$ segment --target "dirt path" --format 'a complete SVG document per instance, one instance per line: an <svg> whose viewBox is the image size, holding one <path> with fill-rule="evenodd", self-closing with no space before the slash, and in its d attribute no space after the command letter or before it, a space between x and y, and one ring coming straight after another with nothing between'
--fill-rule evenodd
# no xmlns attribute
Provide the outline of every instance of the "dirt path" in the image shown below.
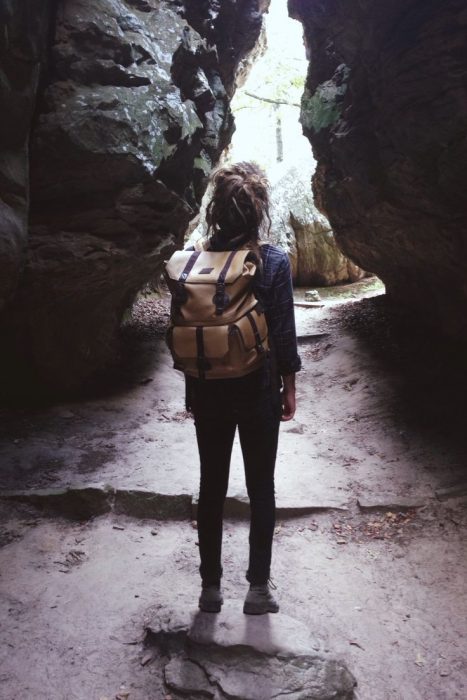
<svg viewBox="0 0 467 700"><path fill-rule="evenodd" d="M277 467L278 519L274 555L274 571L283 613L307 623L322 646L343 659L357 679L359 700L448 700L465 697L467 613L465 542L467 477L466 471L465 382L454 353L447 354L436 338L408 333L407 325L394 318L383 297L342 304L326 303L322 308L296 309L304 369L299 378L297 419L283 428ZM198 589L196 533L191 524L192 500L196 500L197 460L191 419L184 413L182 380L172 369L161 339L163 303L142 303L125 339L129 360L118 376L118 389L76 402L32 409L2 410L1 476L4 489L0 529L0 601L4 631L0 640L0 697L56 700L112 697L129 692L129 700L154 700L166 697L159 658L146 659L142 645L144 622L151 607L174 604L195 607ZM227 521L225 542L226 595L242 607L246 553L245 493L238 446L234 454L227 512L241 519ZM92 516L81 523L61 517L71 513ZM31 498L46 511L31 507Z"/></svg>

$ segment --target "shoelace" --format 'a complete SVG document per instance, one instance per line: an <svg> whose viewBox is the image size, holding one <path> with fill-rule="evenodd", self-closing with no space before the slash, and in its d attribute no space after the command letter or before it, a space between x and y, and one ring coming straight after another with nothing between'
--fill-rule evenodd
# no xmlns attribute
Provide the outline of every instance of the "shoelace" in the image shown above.
<svg viewBox="0 0 467 700"><path fill-rule="evenodd" d="M271 588L273 590L277 590L277 586L276 586L271 578L269 578L267 583Z"/></svg>

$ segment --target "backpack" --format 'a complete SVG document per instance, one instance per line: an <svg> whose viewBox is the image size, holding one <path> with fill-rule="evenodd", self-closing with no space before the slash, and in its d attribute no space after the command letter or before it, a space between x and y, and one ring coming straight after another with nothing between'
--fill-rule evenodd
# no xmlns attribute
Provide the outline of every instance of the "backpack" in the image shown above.
<svg viewBox="0 0 467 700"><path fill-rule="evenodd" d="M183 371L186 375L202 379L234 378L248 374L261 366L269 352L267 323L262 305L254 295L253 286L254 277L259 265L258 255L251 249L241 249L219 252L203 250L201 245L197 244L194 251L176 251L166 264L164 274L172 296L171 311L171 323L166 336L167 344L171 352L175 369Z"/></svg>

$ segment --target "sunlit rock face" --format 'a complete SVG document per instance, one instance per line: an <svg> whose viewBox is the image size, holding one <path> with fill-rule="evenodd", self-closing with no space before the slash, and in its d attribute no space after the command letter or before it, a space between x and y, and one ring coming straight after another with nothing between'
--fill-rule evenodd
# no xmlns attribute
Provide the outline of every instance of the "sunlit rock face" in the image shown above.
<svg viewBox="0 0 467 700"><path fill-rule="evenodd" d="M205 188L206 177L230 139L234 127L229 104L240 64L254 48L262 27L262 13L268 4L257 0L238 2L155 0L62 0L55 8L49 28L37 28L38 41L48 41L31 138L30 192L31 196L29 236L25 267L16 296L3 315L3 333L50 384L66 388L76 385L115 358L116 337L121 317L136 293L181 240L188 222L197 210ZM24 189L27 189L26 164L23 160ZM25 204L20 235L24 237ZM21 76L12 72L12 82L19 81Z"/></svg>
<svg viewBox="0 0 467 700"><path fill-rule="evenodd" d="M271 197L271 219L272 223L270 236L273 242L279 245L288 252L294 281L297 286L330 286L359 280L365 276L365 272L343 254L337 246L329 221L315 206L309 183L309 175L298 168L292 167L272 186Z"/></svg>
<svg viewBox="0 0 467 700"><path fill-rule="evenodd" d="M311 63L303 102L302 121L319 164L313 184L318 205L326 212L342 249L362 267L380 275L392 299L411 307L449 333L459 336L467 336L467 127L467 8L464 0L427 1L423 0L394 0L390 2L334 0L323 2L289 0L289 12L303 22Z"/></svg>

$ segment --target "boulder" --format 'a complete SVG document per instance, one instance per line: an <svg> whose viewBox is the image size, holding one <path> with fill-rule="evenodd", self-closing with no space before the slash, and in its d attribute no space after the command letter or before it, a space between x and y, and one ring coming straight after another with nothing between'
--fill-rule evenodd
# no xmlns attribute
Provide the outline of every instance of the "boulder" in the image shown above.
<svg viewBox="0 0 467 700"><path fill-rule="evenodd" d="M356 281L364 276L365 272L345 256L338 248L329 221L316 207L313 200L308 174L292 166L274 185L271 194L271 216L272 220L271 235L272 240L289 252L294 282L298 286L307 286L312 285L327 286Z"/></svg>
<svg viewBox="0 0 467 700"><path fill-rule="evenodd" d="M165 0L64 0L58 5L49 30L48 62L43 72L31 140L29 245L24 260L25 267L14 299L0 320L2 334L11 346L10 359L20 356L46 380L48 386L67 390L78 386L100 369L116 360L118 331L122 315L146 281L152 277L165 259L183 240L183 233L200 204L208 174L232 136L233 120L229 105L240 63L254 47L261 33L262 14L267 5L258 0L247 3L224 3L220 10L216 1L182 3ZM18 228L17 238L23 241L26 205L23 200L20 222L4 216L4 230ZM23 169L24 191L27 187L27 168ZM11 80L19 82L18 70Z"/></svg>
<svg viewBox="0 0 467 700"><path fill-rule="evenodd" d="M457 337L467 338L467 201L465 197L467 175L467 11L464 0L429 1L423 0L395 0L385 3L374 0L333 0L311 3L304 0L289 0L289 14L303 22L311 62L302 103L302 125L311 142L318 165L314 180L315 199L321 211L327 215L341 250L361 267L374 272L384 281L389 297L414 310L419 318L435 323L438 329Z"/></svg>
<svg viewBox="0 0 467 700"><path fill-rule="evenodd" d="M266 700L272 698L287 700L353 700L356 681L343 662L320 650L320 644L313 638L304 623L281 613L277 615L247 616L241 614L242 600L227 600L220 615L192 611L186 601L178 607L164 610L161 605L156 613L148 615L145 644L154 647L168 658L164 671L165 684L174 697L209 697L218 700Z"/></svg>

